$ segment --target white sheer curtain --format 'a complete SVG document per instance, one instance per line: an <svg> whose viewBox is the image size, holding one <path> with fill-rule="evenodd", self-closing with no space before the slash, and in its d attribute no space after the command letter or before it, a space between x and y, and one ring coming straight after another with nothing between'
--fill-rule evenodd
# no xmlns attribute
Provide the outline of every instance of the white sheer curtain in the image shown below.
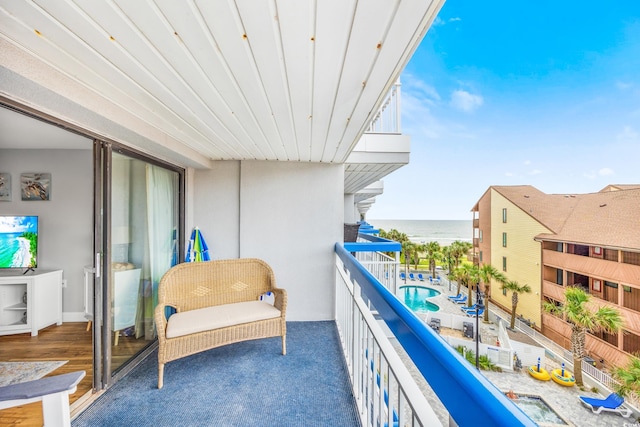
<svg viewBox="0 0 640 427"><path fill-rule="evenodd" d="M138 319L137 331L140 336L144 330L145 339L154 339L156 335L153 316L154 309L157 304L157 291L159 282L164 273L172 266L175 248L174 241L174 233L177 223L175 204L176 204L176 173L150 164L146 164L146 203L147 225L145 256L142 268L143 278L143 289L141 301L142 310Z"/></svg>

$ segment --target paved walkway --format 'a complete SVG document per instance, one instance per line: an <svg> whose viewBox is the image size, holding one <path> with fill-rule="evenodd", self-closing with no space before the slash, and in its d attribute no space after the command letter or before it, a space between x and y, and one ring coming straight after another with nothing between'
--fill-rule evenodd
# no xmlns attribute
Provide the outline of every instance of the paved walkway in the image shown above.
<svg viewBox="0 0 640 427"><path fill-rule="evenodd" d="M619 427L640 427L640 424L633 415L629 418L624 418L618 414L610 413L594 414L578 400L579 395L600 398L606 397L588 390L583 391L576 387L563 387L551 381L539 381L531 377L524 368L521 372L495 372L481 371L481 373L499 389L505 392L511 390L516 394L542 396L546 403L554 409L569 425L577 427L600 427L604 426ZM443 424L448 426L449 418L448 413L400 345L392 339L394 346L407 366ZM455 294L456 286L452 285L450 291L448 282L444 278L441 286L432 286L425 282L407 280L406 285L425 286L440 290L443 294L428 299L440 307L440 312L460 314L460 305L451 302L446 296ZM483 342L491 342L496 340L497 328L496 324L480 322L480 331ZM465 294L466 289L464 287L461 293ZM557 363L548 369L553 369ZM492 306L492 310L497 308ZM505 314L505 318L510 317Z"/></svg>

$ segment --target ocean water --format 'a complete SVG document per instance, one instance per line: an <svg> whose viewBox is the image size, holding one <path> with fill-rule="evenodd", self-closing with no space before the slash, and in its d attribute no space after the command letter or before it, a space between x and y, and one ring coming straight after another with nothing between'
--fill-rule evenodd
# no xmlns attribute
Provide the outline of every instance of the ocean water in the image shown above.
<svg viewBox="0 0 640 427"><path fill-rule="evenodd" d="M12 267L15 254L20 248L19 241L15 238L23 233L0 233L0 267Z"/></svg>
<svg viewBox="0 0 640 427"><path fill-rule="evenodd" d="M436 241L442 246L448 246L453 242L457 240L461 241L472 242L473 233L472 220L382 220L368 219L367 222L376 228L388 231L395 229L407 235L411 241L418 243L427 243L432 241Z"/></svg>

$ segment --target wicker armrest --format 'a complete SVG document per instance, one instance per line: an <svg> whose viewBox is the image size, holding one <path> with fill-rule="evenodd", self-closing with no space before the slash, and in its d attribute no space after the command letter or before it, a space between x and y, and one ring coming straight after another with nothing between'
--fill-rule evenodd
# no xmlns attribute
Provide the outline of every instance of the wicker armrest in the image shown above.
<svg viewBox="0 0 640 427"><path fill-rule="evenodd" d="M173 307L176 311L180 311L179 306L174 304L168 303L160 303L155 307L154 314L154 319L156 324L156 328L160 336L160 333L164 339L167 322L166 312L165 311L167 307Z"/></svg>
<svg viewBox="0 0 640 427"><path fill-rule="evenodd" d="M274 307L278 308L281 312L284 318L286 313L287 299L287 295L286 290L279 288L274 288L270 291L273 292L275 296Z"/></svg>

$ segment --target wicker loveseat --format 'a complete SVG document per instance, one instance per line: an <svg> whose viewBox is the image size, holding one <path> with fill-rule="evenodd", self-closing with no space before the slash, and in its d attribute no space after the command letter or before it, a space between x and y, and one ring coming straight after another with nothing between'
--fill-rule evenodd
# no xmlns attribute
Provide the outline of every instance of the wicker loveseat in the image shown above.
<svg viewBox="0 0 640 427"><path fill-rule="evenodd" d="M285 319L287 300L286 290L276 288L275 276L269 265L258 259L233 259L214 261L185 263L174 266L161 279L158 291L158 304L155 310L155 321L159 340L158 363L158 388L162 388L165 363L206 350L228 344L253 339L282 336L282 355L286 354L286 326ZM177 312L166 319L166 307L172 307ZM273 306L268 298L260 299L270 291L273 298Z"/></svg>

